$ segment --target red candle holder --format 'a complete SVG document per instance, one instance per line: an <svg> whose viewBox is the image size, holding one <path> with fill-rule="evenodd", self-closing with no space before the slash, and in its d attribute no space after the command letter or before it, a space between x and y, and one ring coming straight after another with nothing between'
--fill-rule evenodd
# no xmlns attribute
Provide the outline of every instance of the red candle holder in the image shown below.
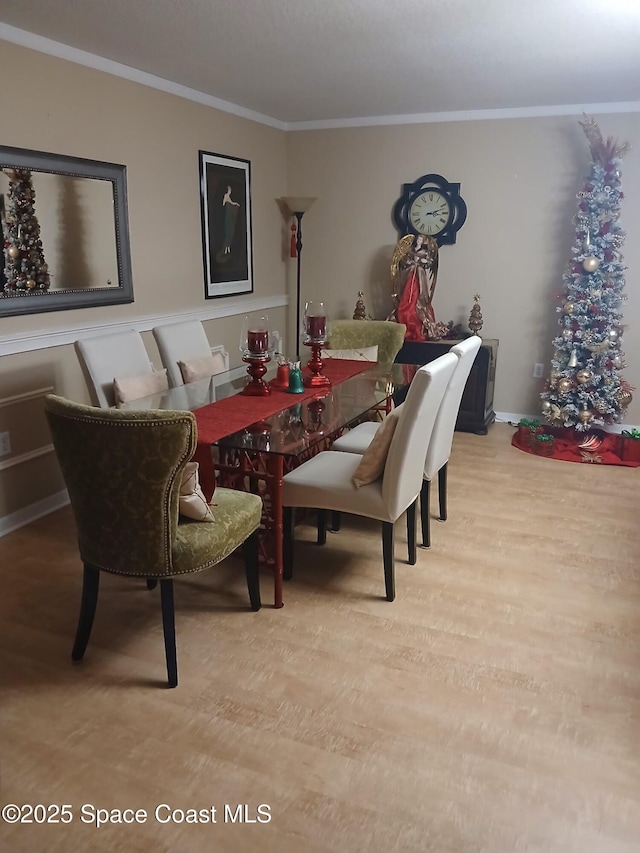
<svg viewBox="0 0 640 853"><path fill-rule="evenodd" d="M269 386L264 382L263 377L267 371L267 363L272 359L267 355L254 355L250 353L241 358L243 362L247 363L247 373L251 380L245 386L242 391L243 394L249 396L268 396L271 392Z"/></svg>
<svg viewBox="0 0 640 853"><path fill-rule="evenodd" d="M324 363L320 355L322 347L326 345L327 340L318 341L311 340L304 341L304 345L310 347L312 351L311 357L307 365L312 375L305 377L303 383L306 387L313 388L331 387L331 380L322 374Z"/></svg>

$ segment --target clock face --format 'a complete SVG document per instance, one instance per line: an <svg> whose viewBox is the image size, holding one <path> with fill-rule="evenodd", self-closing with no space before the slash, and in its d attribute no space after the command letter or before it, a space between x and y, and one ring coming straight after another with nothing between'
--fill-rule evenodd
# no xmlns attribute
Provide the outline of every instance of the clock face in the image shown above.
<svg viewBox="0 0 640 853"><path fill-rule="evenodd" d="M431 173L422 176L412 183L403 183L401 196L397 199L392 212L392 219L401 237L410 233L416 235L432 236L439 246L456 243L457 233L464 224L467 214L467 207L460 194L460 183L447 181L442 175Z"/></svg>
<svg viewBox="0 0 640 853"><path fill-rule="evenodd" d="M409 214L409 220L417 232L426 235L435 236L445 230L450 219L451 209L448 200L439 192L435 190L427 190L419 195L410 205Z"/></svg>

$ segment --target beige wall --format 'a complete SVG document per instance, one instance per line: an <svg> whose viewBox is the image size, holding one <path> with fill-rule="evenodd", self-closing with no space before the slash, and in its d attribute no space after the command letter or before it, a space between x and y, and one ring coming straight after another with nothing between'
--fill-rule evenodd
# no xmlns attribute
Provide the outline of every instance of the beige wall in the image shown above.
<svg viewBox="0 0 640 853"><path fill-rule="evenodd" d="M431 171L458 182L470 213L455 246L442 247L435 307L439 319L466 322L476 292L480 292L485 336L500 338L495 405L498 412L537 413L539 382L532 378L533 362L550 360L556 317L554 310L574 237L575 195L590 167L587 143L574 117L427 124L286 133L128 81L2 42L0 53L0 103L3 144L126 164L135 304L0 319L0 337L130 322L142 317L172 315L212 307L204 301L197 156L199 148L251 160L255 296L270 298L292 291L296 265L285 261L289 233L275 199L287 194L319 197L303 220L302 296L303 300L323 295L335 316L351 316L360 288L371 313L382 319L390 310L389 262L396 236L390 212L403 184ZM89 400L73 347L60 346L0 357L0 431L11 429L14 454L35 454L33 459L0 472L0 520L54 494L63 487L51 454L37 455L46 439L39 407L29 398L2 407L1 400L48 387L74 399ZM640 202L640 114L597 115L603 133L630 142L633 146L622 165L623 204L622 223L629 235L624 251L628 267L625 348L629 365L624 376L640 389L639 257ZM241 316L209 320L206 325L210 341L227 345L233 366L239 362L237 345ZM640 424L640 390L626 417L629 423ZM150 357L160 365L151 334L144 333ZM270 312L284 333L286 308Z"/></svg>
<svg viewBox="0 0 640 853"><path fill-rule="evenodd" d="M141 317L173 315L224 304L229 300L204 300L198 161L199 149L251 160L254 285L256 298L285 294L287 267L283 259L283 231L286 226L275 199L287 194L285 133L190 101L2 41L0 52L0 114L4 116L0 144L126 164L132 264L135 303L0 319L0 337L78 327L132 322ZM42 416L39 407L20 401L2 407L1 400L51 386L62 395L88 402L88 393L72 346L62 346L0 357L0 431L11 430L12 456L0 459L0 519L49 496L63 487L51 454L45 454L1 471L2 464L19 455L40 452L43 446ZM238 342L242 316L231 316L205 323L210 341L226 345L233 365L241 363ZM287 309L279 308L270 313L284 332ZM151 358L159 367L159 359L150 333L144 335ZM16 423L24 413L22 429Z"/></svg>
<svg viewBox="0 0 640 853"><path fill-rule="evenodd" d="M590 167L588 144L575 117L459 122L297 132L287 134L289 183L298 195L318 196L318 200L304 218L304 248L303 299L325 295L335 316L351 316L359 288L365 292L365 304L375 318L384 318L390 310L389 261L397 235L391 219L391 210L403 187L426 173L436 173L461 184L461 194L468 207L468 216L455 245L442 247L434 306L439 320L467 323L475 292L480 293L484 324L482 335L500 339L495 399L495 410L512 413L538 414L540 382L532 378L533 362L544 362L546 376L557 322L556 300L574 240L575 195ZM640 206L640 114L619 114L596 116L604 135L631 142L632 148L622 162L623 200L621 222L628 235L624 250L628 300L624 306L628 368L623 375L639 389L628 411L627 422L640 423L640 294L637 283L640 273Z"/></svg>

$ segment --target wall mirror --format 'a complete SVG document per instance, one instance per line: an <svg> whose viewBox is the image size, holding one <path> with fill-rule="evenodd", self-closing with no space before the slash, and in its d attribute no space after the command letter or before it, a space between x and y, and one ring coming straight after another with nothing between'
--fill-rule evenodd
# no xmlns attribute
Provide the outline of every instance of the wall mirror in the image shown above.
<svg viewBox="0 0 640 853"><path fill-rule="evenodd" d="M7 316L133 302L125 166L110 163L10 147L0 146L0 218L3 252L0 262L0 316Z"/></svg>

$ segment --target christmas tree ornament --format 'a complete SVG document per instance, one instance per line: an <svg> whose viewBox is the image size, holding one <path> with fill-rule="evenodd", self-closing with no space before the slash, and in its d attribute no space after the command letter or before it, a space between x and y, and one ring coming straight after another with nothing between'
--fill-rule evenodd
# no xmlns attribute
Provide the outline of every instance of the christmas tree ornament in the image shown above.
<svg viewBox="0 0 640 853"><path fill-rule="evenodd" d="M20 256L20 250L17 246L13 245L8 248L7 253L12 260L17 260Z"/></svg>
<svg viewBox="0 0 640 853"><path fill-rule="evenodd" d="M550 412L551 408L551 403L548 401L543 401L541 405L541 409L543 414Z"/></svg>
<svg viewBox="0 0 640 853"><path fill-rule="evenodd" d="M627 366L626 365L623 358L622 359L619 355L615 355L613 359L613 364L616 369L625 369L623 368Z"/></svg>
<svg viewBox="0 0 640 853"><path fill-rule="evenodd" d="M586 405L581 412L580 410L579 417L583 424L586 424L590 422L593 416L592 412Z"/></svg>
<svg viewBox="0 0 640 853"><path fill-rule="evenodd" d="M559 379L558 384L558 390L561 394L565 394L570 392L573 388L573 384L571 380L565 377Z"/></svg>
<svg viewBox="0 0 640 853"><path fill-rule="evenodd" d="M36 285L36 281L32 279L27 279L26 284L28 290L32 290L35 289Z"/></svg>
<svg viewBox="0 0 640 853"><path fill-rule="evenodd" d="M568 314L572 314L575 308L575 304L570 301L566 301L563 306L563 310Z"/></svg>
<svg viewBox="0 0 640 853"><path fill-rule="evenodd" d="M358 291L358 296L353 315L353 320L367 320L367 313L363 297L364 297L364 293L362 291Z"/></svg>
<svg viewBox="0 0 640 853"><path fill-rule="evenodd" d="M620 389L616 395L616 398L620 406L625 410L631 402L633 398L631 392L625 389Z"/></svg>
<svg viewBox="0 0 640 853"><path fill-rule="evenodd" d="M600 260L593 256L588 256L583 260L582 265L585 271L590 272L595 272L598 268L600 264Z"/></svg>
<svg viewBox="0 0 640 853"><path fill-rule="evenodd" d="M587 384L591 382L593 378L593 373L588 369L581 369L576 373L576 377L577 381L581 384Z"/></svg>
<svg viewBox="0 0 640 853"><path fill-rule="evenodd" d="M572 341L573 339L573 334L572 330L568 329L564 329L562 333L562 337L566 340L568 341Z"/></svg>
<svg viewBox="0 0 640 853"><path fill-rule="evenodd" d="M609 341L613 342L617 342L619 340L620 334L618 329L616 328L611 328L608 332L608 337Z"/></svg>
<svg viewBox="0 0 640 853"><path fill-rule="evenodd" d="M471 310L468 323L469 328L473 334L478 334L482 328L483 324L483 319L479 302L480 298L480 294L474 294L474 304Z"/></svg>
<svg viewBox="0 0 640 853"><path fill-rule="evenodd" d="M568 362L568 366L572 368L575 368L578 364L577 351L573 348L570 358Z"/></svg>

